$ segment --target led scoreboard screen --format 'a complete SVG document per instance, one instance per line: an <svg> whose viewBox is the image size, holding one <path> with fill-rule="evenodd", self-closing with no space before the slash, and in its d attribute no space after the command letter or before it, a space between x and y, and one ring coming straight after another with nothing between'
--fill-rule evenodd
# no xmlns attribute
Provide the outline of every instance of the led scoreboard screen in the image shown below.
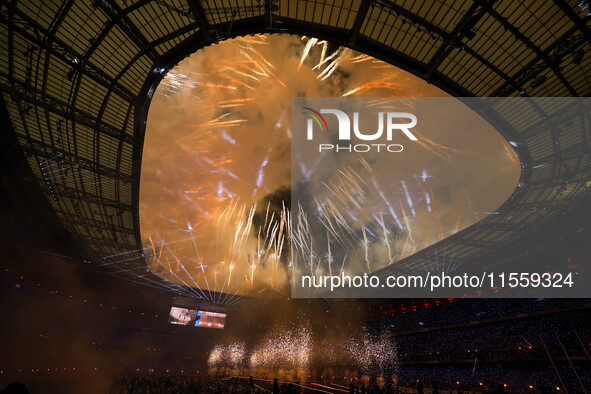
<svg viewBox="0 0 591 394"><path fill-rule="evenodd" d="M171 324L200 327L210 328L223 329L225 325L226 313L223 313L206 311L190 308L172 306L170 311L168 321Z"/></svg>
<svg viewBox="0 0 591 394"><path fill-rule="evenodd" d="M195 327L202 327L222 329L224 328L226 315L225 313L220 313L204 311L197 311L197 319L195 323Z"/></svg>

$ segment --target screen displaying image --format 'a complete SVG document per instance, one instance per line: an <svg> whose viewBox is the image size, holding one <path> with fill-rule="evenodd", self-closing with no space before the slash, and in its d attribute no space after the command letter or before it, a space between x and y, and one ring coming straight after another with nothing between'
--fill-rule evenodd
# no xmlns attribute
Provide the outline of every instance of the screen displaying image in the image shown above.
<svg viewBox="0 0 591 394"><path fill-rule="evenodd" d="M185 308L176 307L172 306L169 315L168 322L172 324L183 325L193 325L197 321L198 317L198 310L193 310Z"/></svg>
<svg viewBox="0 0 591 394"><path fill-rule="evenodd" d="M210 328L223 329L225 325L225 321L226 315L225 313L219 313L203 311L197 311L197 319L195 323L195 327L203 327Z"/></svg>

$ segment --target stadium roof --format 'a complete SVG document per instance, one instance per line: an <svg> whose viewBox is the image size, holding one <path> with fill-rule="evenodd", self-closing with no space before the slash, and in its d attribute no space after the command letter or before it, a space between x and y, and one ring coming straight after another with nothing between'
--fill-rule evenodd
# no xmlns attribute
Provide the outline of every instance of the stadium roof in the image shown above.
<svg viewBox="0 0 591 394"><path fill-rule="evenodd" d="M182 287L165 282L147 270L143 257L139 221L139 185L145 122L151 95L167 71L188 54L226 38L256 33L292 33L319 37L361 51L411 72L456 96L502 97L509 96L587 96L591 91L591 32L588 13L574 1L381 1L321 1L237 0L146 0L42 1L15 0L2 2L0 28L2 32L0 77L3 154L21 161L22 187L55 230L81 247L81 252L91 263L134 281L182 293ZM488 116L518 153L523 167L519 186L498 213L445 240L448 250L459 259L469 259L505 245L575 205L589 189L591 176L589 101L576 106L564 100L564 107L525 104L518 116L516 109L503 104ZM409 265L432 252L431 247L408 258Z"/></svg>

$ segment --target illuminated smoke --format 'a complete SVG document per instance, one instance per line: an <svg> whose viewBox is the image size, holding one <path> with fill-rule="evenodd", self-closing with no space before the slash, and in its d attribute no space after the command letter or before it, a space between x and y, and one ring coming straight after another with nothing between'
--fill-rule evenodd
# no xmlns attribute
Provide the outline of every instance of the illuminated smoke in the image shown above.
<svg viewBox="0 0 591 394"><path fill-rule="evenodd" d="M498 134L478 136L483 150L467 152L455 136L420 134L419 145L422 153L400 167L400 181L393 185L385 184L379 176L386 170L372 163L353 163L321 185L310 181L322 169L319 163L300 169L312 202L317 205L317 217L300 217L292 237L290 207L271 207L265 197L291 186L291 156L290 97L389 96L443 96L444 92L386 63L324 41L306 37L256 35L229 40L204 49L187 58L167 74L153 97L148 118L142 165L140 200L140 219L146 259L150 270L169 280L186 286L186 295L231 304L239 301L243 294L272 295L285 292L293 275L301 272L326 273L374 271L393 263L467 226L498 207L512 189L512 185L500 188L494 180L507 183L508 173L518 176L519 163L514 154L503 145ZM322 238L311 240L306 231L319 220L326 230ZM372 104L376 111L392 105L390 98L375 99ZM291 261L287 257L290 244L307 258ZM492 167L496 170L484 180L474 174ZM457 167L472 169L471 175L454 175ZM499 166L498 156L512 159ZM449 173L441 174L442 165L447 165Z"/></svg>

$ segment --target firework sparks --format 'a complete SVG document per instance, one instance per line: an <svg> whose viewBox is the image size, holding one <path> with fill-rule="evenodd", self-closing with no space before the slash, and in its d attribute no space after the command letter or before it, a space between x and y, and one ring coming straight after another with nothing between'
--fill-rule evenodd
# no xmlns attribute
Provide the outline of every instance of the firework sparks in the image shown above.
<svg viewBox="0 0 591 394"><path fill-rule="evenodd" d="M382 374L395 372L398 359L398 353L395 340L385 332L380 332L372 334L365 328L348 332L339 332L326 336L314 335L307 320L296 324L277 326L271 329L258 341L247 346L245 341L235 340L227 344L219 344L213 347L209 353L208 364L211 369L228 368L246 368L249 374L256 374L257 370L273 371L275 375L281 370L298 369L311 370L309 369L321 370L332 367L337 362L341 363L344 369L354 370L376 377Z"/></svg>

